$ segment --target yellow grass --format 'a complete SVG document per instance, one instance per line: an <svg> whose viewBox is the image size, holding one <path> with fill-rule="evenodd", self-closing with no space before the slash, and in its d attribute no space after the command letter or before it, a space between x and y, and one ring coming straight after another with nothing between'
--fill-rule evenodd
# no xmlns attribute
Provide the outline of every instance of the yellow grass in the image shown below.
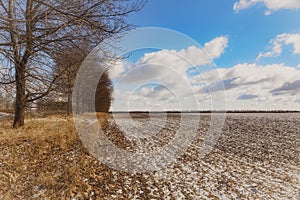
<svg viewBox="0 0 300 200"><path fill-rule="evenodd" d="M30 118L25 120L25 126L18 129L12 128L12 119L0 121L0 142L11 143L15 143L19 141L27 140L34 141L35 144L40 147L39 150L45 149L50 144L59 146L63 151L71 144L77 140L79 140L74 124L72 116L54 115L43 118ZM107 115L104 113L97 113L97 117L100 124L102 126L106 123L106 119Z"/></svg>
<svg viewBox="0 0 300 200"><path fill-rule="evenodd" d="M41 140L49 139L54 138L58 136L67 140L72 140L76 134L76 130L74 124L72 116L56 115L52 115L45 118L34 118L28 117L25 121L25 126L18 129L12 129L12 119L7 119L0 121L0 140L6 140L6 141L19 139L26 138L33 138ZM96 115L100 125L104 125L107 121L107 113L97 113Z"/></svg>
<svg viewBox="0 0 300 200"><path fill-rule="evenodd" d="M17 129L12 129L12 120L4 120L0 121L0 151L1 155L0 160L0 199L21 199L34 198L36 194L36 200L43 196L47 199L56 199L63 196L68 198L79 193L83 194L83 191L87 191L87 185L89 184L84 182L84 177L88 177L96 171L102 170L98 168L98 163L84 148L77 134L72 117L56 115L43 118L30 118L26 119L24 127ZM99 114L99 121L105 122L105 114ZM34 188L38 188L35 193Z"/></svg>
<svg viewBox="0 0 300 200"><path fill-rule="evenodd" d="M27 119L24 126L18 129L12 129L12 120L5 120L0 123L0 140L3 140L7 142L15 142L19 140L27 139L34 140L42 145L46 142L53 141L51 142L58 143L63 148L69 143L75 140L77 137L72 118L68 117L62 117L53 116L45 118L35 118Z"/></svg>

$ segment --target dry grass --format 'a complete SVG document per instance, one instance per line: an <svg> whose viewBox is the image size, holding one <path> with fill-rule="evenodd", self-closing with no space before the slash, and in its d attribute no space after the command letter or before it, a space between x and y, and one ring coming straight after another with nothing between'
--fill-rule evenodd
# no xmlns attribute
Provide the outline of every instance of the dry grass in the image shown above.
<svg viewBox="0 0 300 200"><path fill-rule="evenodd" d="M0 122L0 199L70 199L76 197L75 199L86 199L91 196L90 200L96 197L102 199L110 193L115 193L117 189L122 189L117 185L123 180L114 180L111 178L115 172L111 169L105 166L99 164L97 160L90 155L82 144L77 134L71 117L61 116L52 116L45 118L33 118L26 120L25 126L16 130L11 127L11 120L5 120ZM108 183L113 188L105 188ZM104 117L101 113L99 116Z"/></svg>
<svg viewBox="0 0 300 200"><path fill-rule="evenodd" d="M69 117L55 116L44 118L30 118L25 121L25 126L18 129L13 129L11 120L5 120L0 123L0 141L4 141L7 143L21 141L25 139L34 141L39 145L37 146L42 146L46 143L51 142L63 147L70 143L74 142L77 138L76 130L74 126L72 118Z"/></svg>
<svg viewBox="0 0 300 200"><path fill-rule="evenodd" d="M43 141L50 140L57 142L62 142L62 146L66 142L72 142L77 139L76 129L73 122L73 118L71 116L63 115L53 115L43 118L34 118L29 115L25 121L25 126L18 129L12 129L12 119L7 119L0 122L0 140L11 141L15 141L19 139L32 139L37 140L41 142ZM97 113L97 118L100 124L103 125L107 123L107 113ZM61 139L57 140L57 138L58 137Z"/></svg>
<svg viewBox="0 0 300 200"><path fill-rule="evenodd" d="M72 150L73 146L74 145L79 142L71 117L61 117L53 116L48 118L30 119L26 120L24 127L17 129L11 128L11 121L7 120L0 122L0 142L1 146L0 171L0 199L19 199L32 198L40 192L39 187L45 188L58 187L59 166L52 161L56 156L58 157L67 152ZM36 188L30 188L31 184L36 184ZM69 173L76 175L76 172Z"/></svg>

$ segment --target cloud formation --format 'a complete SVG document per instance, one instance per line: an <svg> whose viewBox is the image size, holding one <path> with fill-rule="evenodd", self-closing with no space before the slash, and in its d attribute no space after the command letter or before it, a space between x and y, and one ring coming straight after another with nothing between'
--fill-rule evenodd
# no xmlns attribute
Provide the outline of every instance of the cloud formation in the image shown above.
<svg viewBox="0 0 300 200"><path fill-rule="evenodd" d="M239 12L241 10L246 9L253 6L257 4L263 4L267 9L265 12L266 15L268 15L275 11L282 9L299 9L300 7L300 0L240 0L234 4L233 8L235 12Z"/></svg>
<svg viewBox="0 0 300 200"><path fill-rule="evenodd" d="M167 50L165 49L157 52L147 53L135 63L119 63L113 68L112 68L110 73L112 78L121 78L123 82L130 83L140 83L151 79L166 80L169 84L180 83L181 79L188 79L187 71L191 68L199 66L213 65L213 59L217 59L223 54L225 49L228 45L228 37L224 36L220 36L206 43L203 48L191 46L186 49L182 49L178 51L174 50Z"/></svg>
<svg viewBox="0 0 300 200"><path fill-rule="evenodd" d="M176 63L176 68L186 67L195 66L199 66L204 65L211 64L212 60L218 58L223 54L225 49L228 45L228 36L221 36L214 39L209 42L205 43L204 48L194 47L196 46L191 46L186 49L178 50L180 51L170 50L164 50L157 52L144 54L146 55L138 61L137 64L146 64L159 63L163 65L170 65L170 63Z"/></svg>
<svg viewBox="0 0 300 200"><path fill-rule="evenodd" d="M225 90L226 94L226 105L228 110L242 109L253 110L290 109L300 109L300 105L299 101L300 97L300 68L293 67L282 64L278 64L260 65L248 63L238 64L229 68L225 68L211 69L207 71L202 69L205 65L209 65L213 62L210 58L217 59L224 53L225 49L228 45L228 37L221 36L205 44L203 48L198 48L193 46L178 51L172 50L163 50L156 52L146 54L135 63L120 65L121 69L115 75L116 79L120 79L119 85L127 87L115 89L114 95L113 110L125 110L128 108L131 110L147 110L154 106L168 110L194 110L198 109L203 110L207 110L211 109L211 95L220 94ZM289 34L283 34L273 39L271 52L282 52L282 45L293 44L293 54L299 54L297 35ZM200 67L198 73L190 73L193 65ZM193 103L192 99L197 99L198 107ZM127 98L128 105L124 106ZM221 80L217 75L220 75Z"/></svg>
<svg viewBox="0 0 300 200"><path fill-rule="evenodd" d="M294 95L298 93L299 93L300 89L300 80L298 80L294 81L290 82L290 81L283 84L284 85L280 87L273 90L272 91L273 94L278 95L282 94L286 94L290 93L290 94Z"/></svg>
<svg viewBox="0 0 300 200"><path fill-rule="evenodd" d="M220 36L222 37L218 37L209 42L205 44L204 49L211 58L214 59L219 58L224 52L224 51L228 46L228 37L226 36Z"/></svg>
<svg viewBox="0 0 300 200"><path fill-rule="evenodd" d="M124 96L120 98L123 102L125 99L131 99L129 103L132 110L136 109L139 110L147 109L154 105L159 105L166 110L179 110L181 101L176 98L179 96L186 100L185 104L189 104L189 98L196 98L200 107L188 107L191 109L209 110L211 107L211 94L222 92L225 88L226 96L226 105L228 110L244 109L249 110L296 109L300 109L300 80L300 70L293 67L286 66L283 64L259 65L246 63L236 65L230 68L223 68L212 71L205 72L195 76L186 78L189 83L191 83L190 88L193 92L189 91L183 86L183 82L177 78L170 76L165 78L168 83L173 85L170 87L164 87L150 84L148 87L141 88L134 94L134 98L129 98L133 92L129 91L117 91ZM125 102L114 103L114 109L121 109ZM215 77L216 72L220 74L224 81L221 81Z"/></svg>
<svg viewBox="0 0 300 200"><path fill-rule="evenodd" d="M300 70L293 67L286 66L283 64L260 65L252 64L244 63L246 64L239 64L230 68L222 69L217 69L218 72L223 78L225 86L225 89L229 90L237 87L252 86L256 86L260 88L257 91L265 90L270 91L275 88L280 87L285 83L291 81L295 81L299 80L300 74ZM207 83L214 84L214 77L210 74L213 72L208 72L200 75L202 77L198 76L192 77L193 82L201 81L203 78Z"/></svg>
<svg viewBox="0 0 300 200"><path fill-rule="evenodd" d="M246 63L236 65L230 68L222 69L217 69L218 72L224 79L223 83L226 91L227 102L226 100L227 109L233 110L238 109L253 109L251 110L260 109L264 110L275 109L300 109L300 105L297 100L300 98L300 70L296 68L287 66L283 64L259 65ZM215 82L211 72L208 72L191 78L194 83L204 80L207 82L208 86L200 88L198 95L200 96L206 92L220 92L219 88L220 82Z"/></svg>
<svg viewBox="0 0 300 200"><path fill-rule="evenodd" d="M181 98L180 105L186 109L191 109L196 107L191 101L192 97L197 98L194 94L194 89L200 86L191 86L190 77L188 73L189 70L193 69L197 72L193 67L205 68L205 67L214 65L213 60L218 58L223 54L225 49L228 45L228 36L220 36L204 44L204 47L191 46L180 50L167 50L165 49L157 52L147 53L136 62L129 64L128 62L120 63L110 70L110 76L116 81L113 106L115 110L121 109L122 102L119 102L118 99L127 100L135 103L134 108L139 109L144 105L149 108L149 98L155 104L159 103L170 109L178 108L178 98ZM153 86L153 83L160 83L164 87Z"/></svg>
<svg viewBox="0 0 300 200"><path fill-rule="evenodd" d="M271 50L267 52L263 53L264 52L260 52L257 58L257 60L261 58L268 57L272 57L279 56L282 54L282 50L284 45L292 45L293 47L293 54L300 54L300 34L292 34L282 33L284 34L277 35L276 38L270 41L271 46L269 47Z"/></svg>

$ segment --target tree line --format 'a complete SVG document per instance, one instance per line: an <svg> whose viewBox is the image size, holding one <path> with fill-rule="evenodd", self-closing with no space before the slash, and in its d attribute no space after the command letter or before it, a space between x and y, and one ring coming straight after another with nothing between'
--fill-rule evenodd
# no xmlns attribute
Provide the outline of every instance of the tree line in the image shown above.
<svg viewBox="0 0 300 200"><path fill-rule="evenodd" d="M37 102L46 102L50 100L52 95L63 94L67 96L68 108L70 113L72 86L74 83L74 78L81 63L89 51L108 38L114 38L121 37L122 33L133 28L135 28L126 21L128 14L138 11L143 7L145 1L112 0L11 0L0 0L0 84L2 88L13 85L11 92L14 99L14 116L13 127L17 128L24 125L25 114L25 110ZM106 72L98 83L100 91L105 91L94 97L98 100L110 105L111 89L111 83ZM95 110L108 111L107 106L101 107L101 102Z"/></svg>

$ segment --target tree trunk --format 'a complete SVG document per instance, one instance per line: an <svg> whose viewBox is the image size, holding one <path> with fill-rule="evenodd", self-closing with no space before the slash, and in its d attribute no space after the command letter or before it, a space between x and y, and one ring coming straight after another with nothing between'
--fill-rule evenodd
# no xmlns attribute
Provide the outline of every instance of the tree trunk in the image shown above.
<svg viewBox="0 0 300 200"><path fill-rule="evenodd" d="M13 126L14 128L18 128L24 125L25 111L25 107L19 104L16 104L15 109L15 113Z"/></svg>
<svg viewBox="0 0 300 200"><path fill-rule="evenodd" d="M25 113L26 100L25 97L25 67L22 65L18 65L16 68L16 95L15 108L15 112L13 126L14 128L18 128L24 125Z"/></svg>

